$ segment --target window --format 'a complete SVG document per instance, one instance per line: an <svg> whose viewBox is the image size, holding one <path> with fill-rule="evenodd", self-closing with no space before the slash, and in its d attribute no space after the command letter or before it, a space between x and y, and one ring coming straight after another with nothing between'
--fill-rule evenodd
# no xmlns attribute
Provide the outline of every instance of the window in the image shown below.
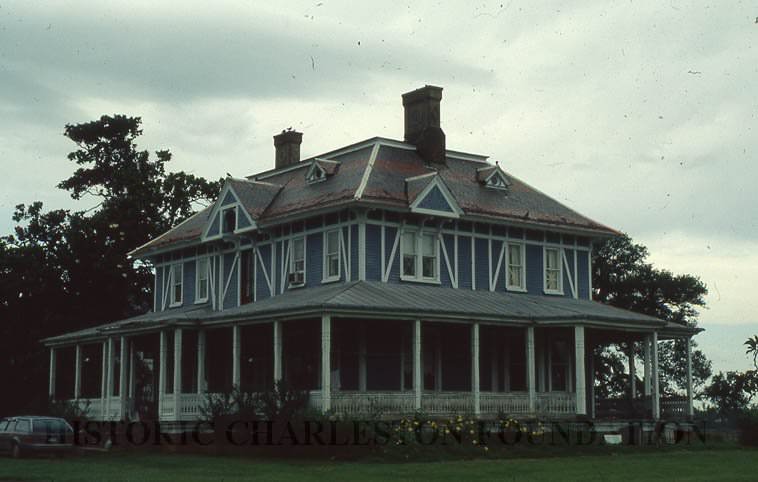
<svg viewBox="0 0 758 482"><path fill-rule="evenodd" d="M196 279L195 302L198 303L207 302L209 297L209 257L201 257L196 260Z"/></svg>
<svg viewBox="0 0 758 482"><path fill-rule="evenodd" d="M22 420L17 420L15 426L15 430L13 430L17 433L30 433L31 430L30 421L26 419L20 419Z"/></svg>
<svg viewBox="0 0 758 482"><path fill-rule="evenodd" d="M240 291L240 304L242 305L250 303L254 301L255 277L254 271L256 267L254 250L242 251L240 261L241 265L240 282L241 286Z"/></svg>
<svg viewBox="0 0 758 482"><path fill-rule="evenodd" d="M522 244L516 243L509 243L508 246L507 273L507 289L512 290L525 290L524 250Z"/></svg>
<svg viewBox="0 0 758 482"><path fill-rule="evenodd" d="M221 218L222 226L221 232L225 234L234 232L237 227L236 206L232 206L234 207L227 208L222 211L222 216Z"/></svg>
<svg viewBox="0 0 758 482"><path fill-rule="evenodd" d="M438 271L438 242L436 234L412 231L407 231L402 233L402 269L401 278L405 280L437 282L439 280Z"/></svg>
<svg viewBox="0 0 758 482"><path fill-rule="evenodd" d="M180 306L182 304L183 288L183 265L180 263L170 265L170 272L169 276L171 284L170 291L170 307Z"/></svg>
<svg viewBox="0 0 758 482"><path fill-rule="evenodd" d="M340 230L336 229L325 233L324 249L325 253L324 258L324 272L323 281L336 281L340 279L341 262L340 261L340 242L341 237Z"/></svg>
<svg viewBox="0 0 758 482"><path fill-rule="evenodd" d="M305 237L299 237L291 240L290 265L290 271L289 286L301 286L305 284Z"/></svg>
<svg viewBox="0 0 758 482"><path fill-rule="evenodd" d="M561 258L559 248L545 248L544 253L544 262L545 266L544 279L544 291L547 293L562 294L562 279Z"/></svg>

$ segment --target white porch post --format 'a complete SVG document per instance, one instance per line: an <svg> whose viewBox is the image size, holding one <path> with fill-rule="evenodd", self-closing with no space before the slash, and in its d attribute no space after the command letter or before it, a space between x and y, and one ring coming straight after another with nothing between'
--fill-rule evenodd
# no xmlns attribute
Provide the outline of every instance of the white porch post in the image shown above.
<svg viewBox="0 0 758 482"><path fill-rule="evenodd" d="M529 402L529 413L536 413L536 387L535 364L535 335L533 326L528 326L526 332L526 358L527 365L526 369L527 373L527 383Z"/></svg>
<svg viewBox="0 0 758 482"><path fill-rule="evenodd" d="M367 358L366 335L366 329L365 320L361 320L359 324L359 337L358 341L359 347L358 346L359 354L359 368L358 372L359 382L359 391L365 392L367 388Z"/></svg>
<svg viewBox="0 0 758 482"><path fill-rule="evenodd" d="M576 411L577 415L587 415L586 403L585 362L585 335L584 326L579 325L574 327L575 345L575 383Z"/></svg>
<svg viewBox="0 0 758 482"><path fill-rule="evenodd" d="M491 390L493 393L499 391L499 377L498 354L491 343L490 348L490 355L491 377Z"/></svg>
<svg viewBox="0 0 758 482"><path fill-rule="evenodd" d="M203 329L199 329L197 335L197 383L196 381L197 389L197 393L200 394L204 393L206 389L205 361L206 357L206 331Z"/></svg>
<svg viewBox="0 0 758 482"><path fill-rule="evenodd" d="M472 384L471 388L473 397L473 411L475 416L480 416L480 365L479 361L480 357L479 328L479 322L474 322L471 327L471 378Z"/></svg>
<svg viewBox="0 0 758 482"><path fill-rule="evenodd" d="M160 331L159 354L159 384L158 388L159 400L159 419L161 416L162 411L161 408L163 405L166 392L167 378L167 338L165 330Z"/></svg>
<svg viewBox="0 0 758 482"><path fill-rule="evenodd" d="M135 359L134 340L129 345L129 382L128 397L133 399L135 391L135 383L136 379L135 374L135 365L136 367Z"/></svg>
<svg viewBox="0 0 758 482"><path fill-rule="evenodd" d="M273 373L274 383L280 382L283 378L282 373L282 326L281 321L274 321L273 324L274 364L274 375Z"/></svg>
<svg viewBox="0 0 758 482"><path fill-rule="evenodd" d="M328 412L331 408L331 320L330 315L322 315L321 332L321 379L322 412Z"/></svg>
<svg viewBox="0 0 758 482"><path fill-rule="evenodd" d="M643 351L644 363L644 393L645 397L651 396L652 389L651 380L651 349L650 336L645 334L644 341Z"/></svg>
<svg viewBox="0 0 758 482"><path fill-rule="evenodd" d="M593 420L596 415L596 403L594 386L595 378L595 367L594 363L595 357L595 346L591 344L588 351L587 349L589 355L588 360L588 365L589 378L588 382L589 390L589 404L590 402L589 412Z"/></svg>
<svg viewBox="0 0 758 482"><path fill-rule="evenodd" d="M50 348L49 371L49 387L48 391L50 399L55 399L56 371L56 349L53 347Z"/></svg>
<svg viewBox="0 0 758 482"><path fill-rule="evenodd" d="M692 342L691 337L687 337L686 341L687 345L687 395L688 409L687 413L690 418L694 417L693 390L692 360Z"/></svg>
<svg viewBox="0 0 758 482"><path fill-rule="evenodd" d="M413 384L415 399L414 406L416 410L421 410L421 401L423 385L422 378L421 355L422 342L421 337L422 332L421 327L421 320L414 320L413 339Z"/></svg>
<svg viewBox="0 0 758 482"><path fill-rule="evenodd" d="M636 378L635 355L635 345L634 340L630 338L628 341L628 357L629 367L630 389L630 395L633 400L636 399Z"/></svg>
<svg viewBox="0 0 758 482"><path fill-rule="evenodd" d="M101 376L101 388L100 392L101 404L101 420L105 420L106 412L107 388L108 380L107 382L108 360L108 342L104 341L102 344Z"/></svg>
<svg viewBox="0 0 758 482"><path fill-rule="evenodd" d="M239 388L241 380L240 368L241 370L240 359L241 344L240 333L240 326L236 324L232 326L232 382L233 386Z"/></svg>
<svg viewBox="0 0 758 482"><path fill-rule="evenodd" d="M119 377L119 387L120 409L120 419L126 419L126 407L128 387L127 370L127 338L124 336L120 336L120 354Z"/></svg>
<svg viewBox="0 0 758 482"><path fill-rule="evenodd" d="M110 419L110 411L111 399L114 393L114 370L115 340L111 337L109 337L107 343L108 347L107 348L108 355L107 364L107 377L106 412L106 419Z"/></svg>
<svg viewBox="0 0 758 482"><path fill-rule="evenodd" d="M439 331L439 335L436 339L435 348L435 391L442 391L442 379L443 375L442 370L442 335Z"/></svg>
<svg viewBox="0 0 758 482"><path fill-rule="evenodd" d="M176 420L180 420L181 410L182 376L182 363L183 331L181 328L176 328L174 332L174 366L173 381L174 403L175 407L174 412L174 416Z"/></svg>
<svg viewBox="0 0 758 482"><path fill-rule="evenodd" d="M74 399L78 399L81 398L81 374L82 352L81 345L77 344L75 348L75 365L74 388Z"/></svg>
<svg viewBox="0 0 758 482"><path fill-rule="evenodd" d="M653 331L652 336L651 345L652 351L652 392L653 390L652 399L652 410L654 419L660 419L660 396L659 373L658 348L658 339L657 332Z"/></svg>

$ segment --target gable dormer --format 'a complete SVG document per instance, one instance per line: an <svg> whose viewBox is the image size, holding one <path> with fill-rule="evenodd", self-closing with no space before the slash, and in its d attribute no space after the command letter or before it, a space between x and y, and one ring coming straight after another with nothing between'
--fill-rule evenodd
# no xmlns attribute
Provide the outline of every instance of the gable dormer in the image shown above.
<svg viewBox="0 0 758 482"><path fill-rule="evenodd" d="M325 181L329 177L335 174L341 162L325 159L315 158L311 163L306 173L306 182L309 184Z"/></svg>
<svg viewBox="0 0 758 482"><path fill-rule="evenodd" d="M499 190L507 192L511 182L497 163L495 166L489 166L477 169L477 181L487 188Z"/></svg>
<svg viewBox="0 0 758 482"><path fill-rule="evenodd" d="M240 196L233 187L233 181L230 177L225 183L215 204L210 214L208 222L203 232L202 239L204 241L222 238L227 235L234 234L256 229L256 224L241 201Z"/></svg>
<svg viewBox="0 0 758 482"><path fill-rule="evenodd" d="M427 174L406 179L406 189L410 206L411 212L453 218L459 218L463 212L449 189L441 178L437 172Z"/></svg>

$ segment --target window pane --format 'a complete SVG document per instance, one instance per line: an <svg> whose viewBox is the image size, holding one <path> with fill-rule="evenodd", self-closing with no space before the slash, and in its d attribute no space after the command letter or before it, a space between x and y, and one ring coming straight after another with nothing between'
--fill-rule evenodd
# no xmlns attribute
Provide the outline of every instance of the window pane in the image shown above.
<svg viewBox="0 0 758 482"><path fill-rule="evenodd" d="M429 256L424 256L422 259L422 273L423 277L428 278L436 278L436 258Z"/></svg>
<svg viewBox="0 0 758 482"><path fill-rule="evenodd" d="M334 254L338 253L339 249L339 231L332 231L327 234L327 253Z"/></svg>
<svg viewBox="0 0 758 482"><path fill-rule="evenodd" d="M403 250L404 254L416 254L416 238L415 233L403 233Z"/></svg>
<svg viewBox="0 0 758 482"><path fill-rule="evenodd" d="M548 249L550 250L546 250L546 265L548 269L558 269L558 251L553 249Z"/></svg>
<svg viewBox="0 0 758 482"><path fill-rule="evenodd" d="M406 276L411 276L411 277L416 275L416 255L403 255L403 275Z"/></svg>
<svg viewBox="0 0 758 482"><path fill-rule="evenodd" d="M516 266L510 266L509 269L509 278L508 282L509 286L521 287L521 268Z"/></svg>
<svg viewBox="0 0 758 482"><path fill-rule="evenodd" d="M522 263L521 246L516 244L511 244L513 245L509 245L509 265L521 265Z"/></svg>
<svg viewBox="0 0 758 482"><path fill-rule="evenodd" d="M435 256L436 248L436 237L433 235L423 235L422 240L422 252L423 256Z"/></svg>
<svg viewBox="0 0 758 482"><path fill-rule="evenodd" d="M339 276L339 260L338 256L334 255L329 257L328 262L328 277L334 277Z"/></svg>

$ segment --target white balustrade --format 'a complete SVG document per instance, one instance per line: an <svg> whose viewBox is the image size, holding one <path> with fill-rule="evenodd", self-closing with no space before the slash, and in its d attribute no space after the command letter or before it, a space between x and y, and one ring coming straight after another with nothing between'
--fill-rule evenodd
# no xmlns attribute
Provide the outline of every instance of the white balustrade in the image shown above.
<svg viewBox="0 0 758 482"><path fill-rule="evenodd" d="M444 416L454 414L466 414L474 412L474 401L472 392L425 392L422 396L422 411L430 415Z"/></svg>
<svg viewBox="0 0 758 482"><path fill-rule="evenodd" d="M670 398L661 398L660 403L661 413L663 418L688 418L688 399Z"/></svg>
<svg viewBox="0 0 758 482"><path fill-rule="evenodd" d="M482 415L491 416L495 416L499 414L525 414L529 413L529 397L528 392L481 392L480 397L480 406Z"/></svg>
<svg viewBox="0 0 758 482"><path fill-rule="evenodd" d="M552 392L548 393L537 393L537 412L541 414L558 415L572 415L576 413L576 397L574 393L562 392Z"/></svg>

